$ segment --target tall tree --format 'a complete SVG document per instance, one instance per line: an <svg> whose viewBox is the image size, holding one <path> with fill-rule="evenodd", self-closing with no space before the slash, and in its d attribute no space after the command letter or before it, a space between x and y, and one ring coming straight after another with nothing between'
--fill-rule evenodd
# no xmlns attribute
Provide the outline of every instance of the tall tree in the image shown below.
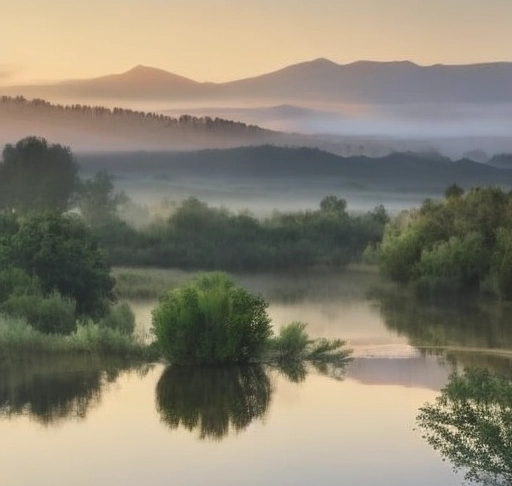
<svg viewBox="0 0 512 486"><path fill-rule="evenodd" d="M14 145L10 144L6 145L3 151L3 159L0 165L0 207L18 212L24 212L34 209L49 209L63 211L69 208L79 183L78 172L78 167L69 148L56 144L50 144L43 138L33 136L22 139Z"/></svg>
<svg viewBox="0 0 512 486"><path fill-rule="evenodd" d="M76 310L80 315L99 317L106 313L109 305L114 300L113 289L115 281L110 275L110 266L104 253L98 246L89 227L76 215L61 215L55 212L34 212L19 218L18 228L13 228L12 233L4 235L0 239L0 267L15 267L23 270L33 277L37 277L44 295L50 295L55 289L66 297L72 298L77 304Z"/></svg>

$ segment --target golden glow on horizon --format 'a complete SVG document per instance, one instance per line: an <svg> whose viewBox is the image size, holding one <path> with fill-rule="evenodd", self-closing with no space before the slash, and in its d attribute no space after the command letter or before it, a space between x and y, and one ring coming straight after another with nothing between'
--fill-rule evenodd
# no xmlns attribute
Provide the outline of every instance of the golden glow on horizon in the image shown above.
<svg viewBox="0 0 512 486"><path fill-rule="evenodd" d="M318 0L314 2L303 0L280 0L278 5L272 0L126 0L47 0L43 3L39 0L3 0L0 10L0 84L48 79L83 78L125 71L138 64L154 66L200 81L226 81L264 73L298 62L324 56L342 64L361 59L380 60L409 60L422 64L456 64L492 61L512 61L512 32L509 27L512 16L512 2L508 0L379 0Z"/></svg>

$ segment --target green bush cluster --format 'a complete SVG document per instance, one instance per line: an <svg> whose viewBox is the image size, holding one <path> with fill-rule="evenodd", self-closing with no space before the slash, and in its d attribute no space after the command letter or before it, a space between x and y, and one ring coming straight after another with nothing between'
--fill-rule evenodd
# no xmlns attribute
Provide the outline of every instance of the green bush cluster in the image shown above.
<svg viewBox="0 0 512 486"><path fill-rule="evenodd" d="M77 320L86 321L91 319L99 323L100 327L116 330L127 335L132 334L135 326L135 317L126 302L111 307L114 300L113 288L114 280L110 275L110 267L103 252L97 245L88 227L75 215L63 215L53 212L26 213L21 215L3 212L0 216L0 291L0 313L24 320L36 330L44 333L69 335L77 329Z"/></svg>
<svg viewBox="0 0 512 486"><path fill-rule="evenodd" d="M188 269L220 269L228 271L301 268L316 265L343 265L358 260L366 247L380 241L388 217L382 206L362 215L350 215L346 210L346 201L331 195L321 201L319 210L288 212L275 212L271 217L261 220L247 212L235 213L223 208L213 208L193 197L182 202L167 220L157 220L146 228L137 230L118 220L106 227L99 225L92 228L96 235L108 250L114 265L130 265L168 267Z"/></svg>
<svg viewBox="0 0 512 486"><path fill-rule="evenodd" d="M190 283L164 294L153 313L153 325L152 329L163 357L171 363L178 364L245 363L258 359L262 352L271 334L270 320L266 311L268 305L261 296L254 295L241 288L235 286L232 280L224 273L201 274Z"/></svg>
<svg viewBox="0 0 512 486"><path fill-rule="evenodd" d="M441 201L426 200L419 210L404 212L386 226L383 239L379 249L379 262L382 273L400 284L413 283L421 295L450 295L492 289L493 285L502 297L508 299L512 298L512 194L495 187L474 188L464 194L460 188L452 186L447 191L447 197Z"/></svg>
<svg viewBox="0 0 512 486"><path fill-rule="evenodd" d="M57 212L46 211L23 214L0 213L0 295L4 299L13 292L32 293L40 292L44 297L56 290L63 296L75 301L77 316L98 318L105 314L114 299L113 289L115 280L110 276L110 266L105 253L98 245L89 228L77 215L63 214Z"/></svg>
<svg viewBox="0 0 512 486"><path fill-rule="evenodd" d="M135 329L136 324L135 315L131 308L127 302L119 302L112 306L109 310L108 314L99 321L99 326L102 328L110 329L118 331L126 335L132 335Z"/></svg>
<svg viewBox="0 0 512 486"><path fill-rule="evenodd" d="M35 329L44 333L51 334L70 334L76 330L75 302L68 298L64 297L55 290L47 296L43 296L39 294L28 294L12 295L0 305L0 311L11 316L23 318Z"/></svg>
<svg viewBox="0 0 512 486"><path fill-rule="evenodd" d="M113 357L129 357L152 361L158 359L158 354L154 346L148 345L116 329L107 328L93 323L78 324L75 331L68 335L56 334L48 334L36 329L27 323L26 319L0 315L0 360L5 359L18 360L29 356L63 354L80 354Z"/></svg>

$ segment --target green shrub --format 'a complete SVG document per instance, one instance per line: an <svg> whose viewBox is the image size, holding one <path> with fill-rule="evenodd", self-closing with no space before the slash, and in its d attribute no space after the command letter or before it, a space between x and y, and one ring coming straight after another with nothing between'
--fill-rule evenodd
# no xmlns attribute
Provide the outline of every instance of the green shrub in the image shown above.
<svg viewBox="0 0 512 486"><path fill-rule="evenodd" d="M304 358L306 354L308 345L310 341L309 337L305 330L307 325L301 322L293 322L290 324L282 327L279 332L278 336L273 339L271 347L275 354L278 360L284 360L288 361L293 360L300 360Z"/></svg>
<svg viewBox="0 0 512 486"><path fill-rule="evenodd" d="M107 315L99 321L99 327L117 330L126 335L132 335L135 329L136 322L135 319L135 315L127 302L120 302L111 307Z"/></svg>
<svg viewBox="0 0 512 486"><path fill-rule="evenodd" d="M4 359L12 359L17 360L29 357L51 355L76 355L101 356L143 359L147 361L156 361L159 357L158 352L153 345L147 345L141 341L122 333L118 330L101 327L97 324L89 323L78 325L76 331L69 335L62 335L56 334L50 335L40 332L27 323L26 319L0 315L0 362Z"/></svg>
<svg viewBox="0 0 512 486"><path fill-rule="evenodd" d="M249 362L258 358L263 350L271 333L270 320L266 311L268 305L261 296L254 295L241 288L236 287L232 281L226 274L214 272L200 275L187 285L179 287L163 296L153 314L153 332L163 357L173 364L240 363Z"/></svg>
<svg viewBox="0 0 512 486"><path fill-rule="evenodd" d="M70 334L76 330L76 325L75 304L73 300L62 296L55 290L47 297L43 297L39 295L13 295L0 305L0 310L4 313L14 317L23 318L36 330L48 334Z"/></svg>
<svg viewBox="0 0 512 486"><path fill-rule="evenodd" d="M0 302L7 300L11 295L30 294L35 294L40 293L40 286L37 278L31 276L23 270L15 267L11 267L0 272Z"/></svg>
<svg viewBox="0 0 512 486"><path fill-rule="evenodd" d="M351 351L345 348L345 342L339 339L333 340L329 340L324 338L316 339L311 339L306 331L307 324L302 322L295 321L281 328L278 335L269 341L269 361L277 361L280 370L284 372L287 376L301 369L294 366L294 363L303 363L304 361L329 363L337 365L347 361ZM290 374L287 370L291 370Z"/></svg>

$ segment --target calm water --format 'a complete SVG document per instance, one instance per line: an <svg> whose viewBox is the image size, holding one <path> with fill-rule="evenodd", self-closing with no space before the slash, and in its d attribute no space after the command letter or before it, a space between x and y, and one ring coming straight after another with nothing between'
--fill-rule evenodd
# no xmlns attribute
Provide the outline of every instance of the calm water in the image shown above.
<svg viewBox="0 0 512 486"><path fill-rule="evenodd" d="M505 351L512 348L508 313L464 308L448 311L414 305L398 297L370 298L367 293L376 278L370 274L353 272L345 275L306 275L239 277L241 284L261 292L272 302L270 312L277 326L295 320L308 321L310 335L346 338L355 358L345 369L317 370L313 368L289 370L262 368L167 369L159 364L135 370L120 362L110 363L84 360L46 361L0 369L0 449L2 486L119 485L314 485L461 485L464 479L422 439L415 422L419 407L436 399L453 369L476 365L503 372L512 368ZM136 304L140 327L147 326L152 303Z"/></svg>

